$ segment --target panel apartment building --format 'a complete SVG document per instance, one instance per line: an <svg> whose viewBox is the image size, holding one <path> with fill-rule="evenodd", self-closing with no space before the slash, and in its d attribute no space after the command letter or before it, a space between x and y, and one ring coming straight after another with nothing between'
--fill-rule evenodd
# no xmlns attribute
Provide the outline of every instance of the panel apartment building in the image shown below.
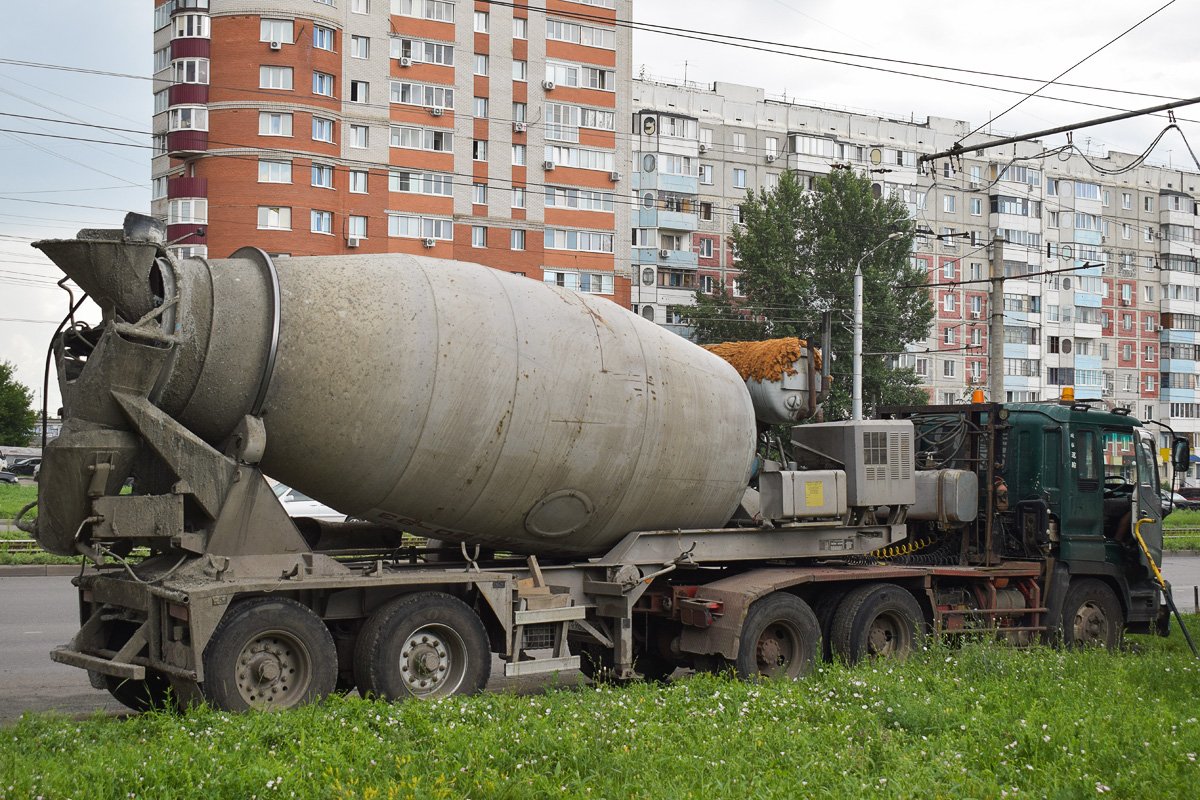
<svg viewBox="0 0 1200 800"><path fill-rule="evenodd" d="M1196 253L1200 240L1196 203L1200 174L1146 165L1131 168L1135 157L1115 152L1103 157L1038 158L1043 145L1031 141L918 169L918 156L945 150L973 128L967 122L931 117L921 122L811 107L765 96L762 89L722 83L702 87L635 81L634 209L632 302L639 313L673 327L680 322L669 307L689 303L696 288L709 291L720 282L738 295L737 266L728 243L748 188L772 188L783 170L794 170L807 182L841 164L869 174L878 192L896 194L905 202L920 232L912 256L929 274L937 315L928 339L896 359L920 375L933 403L960 402L988 382L989 283L990 265L987 245L996 233L1004 238L1004 401L1058 398L1063 387L1074 386L1076 396L1130 408L1142 419L1165 420L1200 446L1200 398L1196 393L1200 315ZM1067 273L1043 274L1071 267L1082 267Z"/></svg>
<svg viewBox="0 0 1200 800"><path fill-rule="evenodd" d="M508 4L442 0L167 0L154 7L155 136L153 213L166 220L176 253L221 258L250 243L278 256L401 252L478 262L629 304L627 251L614 232L629 230L628 180L631 54L629 26L631 0L549 0Z"/></svg>

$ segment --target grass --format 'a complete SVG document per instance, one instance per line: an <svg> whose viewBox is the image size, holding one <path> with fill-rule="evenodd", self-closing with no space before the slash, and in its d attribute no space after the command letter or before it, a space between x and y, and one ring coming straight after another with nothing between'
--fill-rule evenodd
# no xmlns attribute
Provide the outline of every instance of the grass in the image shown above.
<svg viewBox="0 0 1200 800"><path fill-rule="evenodd" d="M704 674L670 684L554 690L533 697L502 694L393 705L342 698L280 715L232 715L199 708L185 716L154 714L122 720L98 717L77 721L53 714L27 715L3 735L0 796L74 798L642 798L817 797L821 798L1194 797L1200 739L1200 670L1176 630L1170 640L1136 637L1125 653L1020 651L989 643L932 647L902 664L882 663L851 668L828 664L804 681L753 685Z"/></svg>
<svg viewBox="0 0 1200 800"><path fill-rule="evenodd" d="M22 507L37 499L38 489L37 485L29 486L23 486L8 484L0 484L0 519L12 519L16 517Z"/></svg>

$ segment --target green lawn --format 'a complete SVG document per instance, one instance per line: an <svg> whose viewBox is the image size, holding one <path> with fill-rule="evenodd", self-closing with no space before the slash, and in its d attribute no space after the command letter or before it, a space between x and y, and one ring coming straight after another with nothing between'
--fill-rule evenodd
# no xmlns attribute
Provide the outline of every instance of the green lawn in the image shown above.
<svg viewBox="0 0 1200 800"><path fill-rule="evenodd" d="M985 643L933 648L901 664L884 663L851 669L826 665L812 677L795 683L746 684L715 676L695 676L671 684L554 690L533 696L489 695L393 705L346 698L276 716L223 714L201 709L182 717L163 714L126 719L94 718L79 722L55 715L27 715L4 736L6 757L0 760L0 797L115 798L737 798L974 798L1195 797L1200 747L1200 672L1177 629L1168 641L1132 636L1124 653L1020 651Z"/></svg>

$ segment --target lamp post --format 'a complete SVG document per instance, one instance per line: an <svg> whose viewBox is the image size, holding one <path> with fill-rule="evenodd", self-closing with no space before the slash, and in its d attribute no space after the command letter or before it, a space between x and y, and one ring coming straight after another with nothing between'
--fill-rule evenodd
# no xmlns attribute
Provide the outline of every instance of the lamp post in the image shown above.
<svg viewBox="0 0 1200 800"><path fill-rule="evenodd" d="M852 370L852 420L862 420L862 404L863 298L863 286L862 263L872 254L891 241L902 238L906 234L899 232L893 232L877 245L866 252L857 262L854 279L853 361Z"/></svg>

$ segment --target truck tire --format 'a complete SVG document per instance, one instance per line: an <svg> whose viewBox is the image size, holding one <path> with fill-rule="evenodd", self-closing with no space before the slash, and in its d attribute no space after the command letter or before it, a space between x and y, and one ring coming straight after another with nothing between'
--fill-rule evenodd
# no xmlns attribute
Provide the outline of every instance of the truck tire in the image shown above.
<svg viewBox="0 0 1200 800"><path fill-rule="evenodd" d="M820 655L820 627L813 611L803 600L785 592L774 592L751 604L742 626L738 654L734 662L735 675L744 680L760 678L783 678L794 679L810 673Z"/></svg>
<svg viewBox="0 0 1200 800"><path fill-rule="evenodd" d="M322 620L310 609L291 599L259 597L238 601L224 615L204 650L205 681L201 687L205 701L219 710L234 711L251 710L276 711L321 701L334 690L337 676L337 658L332 636Z"/></svg>
<svg viewBox="0 0 1200 800"><path fill-rule="evenodd" d="M829 661L832 657L831 635L834 616L845 594L843 590L828 590L821 593L816 599L812 606L820 627L822 648L822 659Z"/></svg>
<svg viewBox="0 0 1200 800"><path fill-rule="evenodd" d="M492 659L486 630L478 615L460 599L444 593L424 592L399 597L378 608L364 624L355 647L354 668L360 694L392 701L416 697L420 699L480 692L489 680Z"/></svg>
<svg viewBox="0 0 1200 800"><path fill-rule="evenodd" d="M1120 645L1124 624L1124 617L1120 603L1112 589L1103 581L1093 578L1071 580L1063 605L1061 621L1062 629L1062 643L1066 647L1102 646L1111 651Z"/></svg>
<svg viewBox="0 0 1200 800"><path fill-rule="evenodd" d="M833 619L830 636L832 652L848 664L853 664L865 658L889 657L904 660L923 637L921 608L911 593L893 583L870 583L851 590L839 605Z"/></svg>

